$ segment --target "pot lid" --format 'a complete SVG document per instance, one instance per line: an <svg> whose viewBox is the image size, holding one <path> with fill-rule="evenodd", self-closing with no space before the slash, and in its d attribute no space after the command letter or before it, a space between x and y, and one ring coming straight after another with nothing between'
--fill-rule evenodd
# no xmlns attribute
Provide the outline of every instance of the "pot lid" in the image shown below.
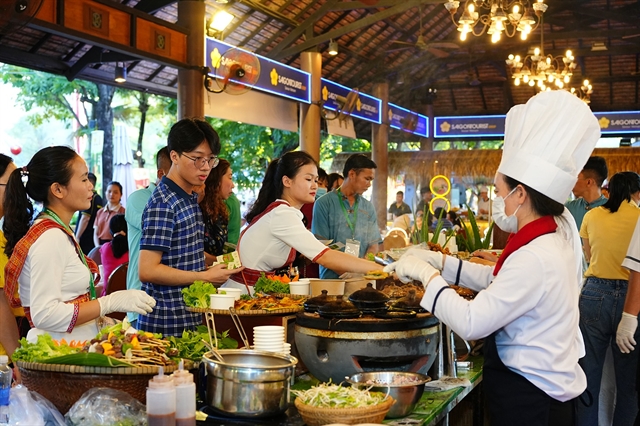
<svg viewBox="0 0 640 426"><path fill-rule="evenodd" d="M327 290L322 290L320 295L311 298L304 302L304 307L305 311L310 312L316 312L319 308L319 307L336 300L336 296L329 296Z"/></svg>
<svg viewBox="0 0 640 426"><path fill-rule="evenodd" d="M355 317L360 316L361 312L354 304L346 300L344 300L342 295L338 295L335 301L330 302L326 303L318 308L318 312L321 316L325 317L338 318L342 318Z"/></svg>
<svg viewBox="0 0 640 426"><path fill-rule="evenodd" d="M353 302L369 302L385 304L389 299L384 293L378 290L373 288L372 283L367 283L367 285L365 288L358 290L354 292L349 296L349 300Z"/></svg>

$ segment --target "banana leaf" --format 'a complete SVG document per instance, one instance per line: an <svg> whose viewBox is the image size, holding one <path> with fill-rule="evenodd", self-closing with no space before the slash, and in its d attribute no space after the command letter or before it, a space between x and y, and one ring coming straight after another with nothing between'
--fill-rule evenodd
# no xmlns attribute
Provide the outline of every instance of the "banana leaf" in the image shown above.
<svg viewBox="0 0 640 426"><path fill-rule="evenodd" d="M78 353L72 354L49 358L41 361L41 363L50 364L76 365L83 366L108 367L136 367L132 364L100 353L90 353L80 352Z"/></svg>

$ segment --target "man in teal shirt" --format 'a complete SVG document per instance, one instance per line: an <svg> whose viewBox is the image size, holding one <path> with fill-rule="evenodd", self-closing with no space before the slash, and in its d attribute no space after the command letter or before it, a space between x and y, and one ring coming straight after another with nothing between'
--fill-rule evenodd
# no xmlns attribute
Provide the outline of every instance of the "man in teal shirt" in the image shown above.
<svg viewBox="0 0 640 426"><path fill-rule="evenodd" d="M579 174L577 181L572 191L576 199L568 202L565 205L575 219L579 231L580 230L583 219L587 211L596 207L603 205L607 200L602 194L601 190L603 183L608 175L608 169L604 157L592 156L588 160L583 169Z"/></svg>
<svg viewBox="0 0 640 426"><path fill-rule="evenodd" d="M156 182L151 182L149 186L138 190L129 195L127 199L127 205L125 213L125 217L127 224L127 234L129 250L129 265L127 271L127 289L141 289L141 282L139 278L138 266L140 247L140 241L142 233L142 213L148 201L155 189L157 183L163 176L167 175L171 166L171 160L166 146L158 151L156 156L157 172L157 178ZM135 328L138 317L137 313L129 312L127 316L130 322Z"/></svg>
<svg viewBox="0 0 640 426"><path fill-rule="evenodd" d="M317 238L331 240L345 244L347 253L350 248L357 247L357 255L362 258L368 253L376 253L381 237L377 222L377 217L373 204L361 196L371 185L375 175L376 164L363 154L354 154L347 159L343 172L344 180L341 187L324 195L316 200L313 209L312 231ZM339 278L337 273L320 265L320 278L325 279Z"/></svg>

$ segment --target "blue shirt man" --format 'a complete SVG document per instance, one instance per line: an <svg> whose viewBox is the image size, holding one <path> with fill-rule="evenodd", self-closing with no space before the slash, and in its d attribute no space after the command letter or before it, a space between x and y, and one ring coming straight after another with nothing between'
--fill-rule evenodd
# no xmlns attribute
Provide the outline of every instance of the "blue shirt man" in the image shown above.
<svg viewBox="0 0 640 426"><path fill-rule="evenodd" d="M601 193L602 186L608 175L608 169L605 161L603 157L595 156L590 157L580 173L572 191L576 199L568 202L565 205L575 219L578 230L580 230L583 219L587 211L604 204L608 200Z"/></svg>
<svg viewBox="0 0 640 426"><path fill-rule="evenodd" d="M343 174L345 179L341 187L336 190L326 194L315 201L313 211L312 232L320 239L327 239L347 245L351 244L346 240L355 240L359 246L359 257L363 257L368 253L376 253L381 239L376 213L373 204L361 196L371 185L375 175L376 164L363 154L354 154L348 158L345 164ZM325 279L337 278L339 274L320 265L320 278Z"/></svg>

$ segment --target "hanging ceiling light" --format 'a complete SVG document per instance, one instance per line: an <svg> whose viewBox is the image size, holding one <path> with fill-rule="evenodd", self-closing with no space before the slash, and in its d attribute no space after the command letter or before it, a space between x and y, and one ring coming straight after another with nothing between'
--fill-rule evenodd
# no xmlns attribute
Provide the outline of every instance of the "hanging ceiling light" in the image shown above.
<svg viewBox="0 0 640 426"><path fill-rule="evenodd" d="M122 83L126 82L127 75L127 71L125 67L124 66L120 66L118 62L116 65L115 71L115 75L114 80L118 83Z"/></svg>
<svg viewBox="0 0 640 426"><path fill-rule="evenodd" d="M587 79L579 89L568 87L577 64L571 50L567 50L564 56L544 55L544 44L543 25L540 25L541 30L540 35L540 47L536 47L533 51L533 54L528 54L523 58L519 55L509 54L506 64L510 67L515 86L519 86L522 83L527 84L539 91L546 91L556 89L563 89L568 90L579 97L587 103L589 103L589 97L593 90Z"/></svg>
<svg viewBox="0 0 640 426"><path fill-rule="evenodd" d="M327 53L332 56L334 56L338 54L338 44L336 41L332 40L330 40L328 49Z"/></svg>
<svg viewBox="0 0 640 426"><path fill-rule="evenodd" d="M219 33L220 33L229 25L235 16L223 10L219 10L209 21L207 27Z"/></svg>
<svg viewBox="0 0 640 426"><path fill-rule="evenodd" d="M460 1L447 0L444 4L460 34L460 40L466 40L468 33L478 37L486 33L491 35L492 42L496 43L504 33L508 37L512 37L519 33L522 39L526 39L529 33L537 28L539 20L548 7L542 0L466 0L460 17L456 23L455 15L459 8ZM480 24L478 31L475 28Z"/></svg>

